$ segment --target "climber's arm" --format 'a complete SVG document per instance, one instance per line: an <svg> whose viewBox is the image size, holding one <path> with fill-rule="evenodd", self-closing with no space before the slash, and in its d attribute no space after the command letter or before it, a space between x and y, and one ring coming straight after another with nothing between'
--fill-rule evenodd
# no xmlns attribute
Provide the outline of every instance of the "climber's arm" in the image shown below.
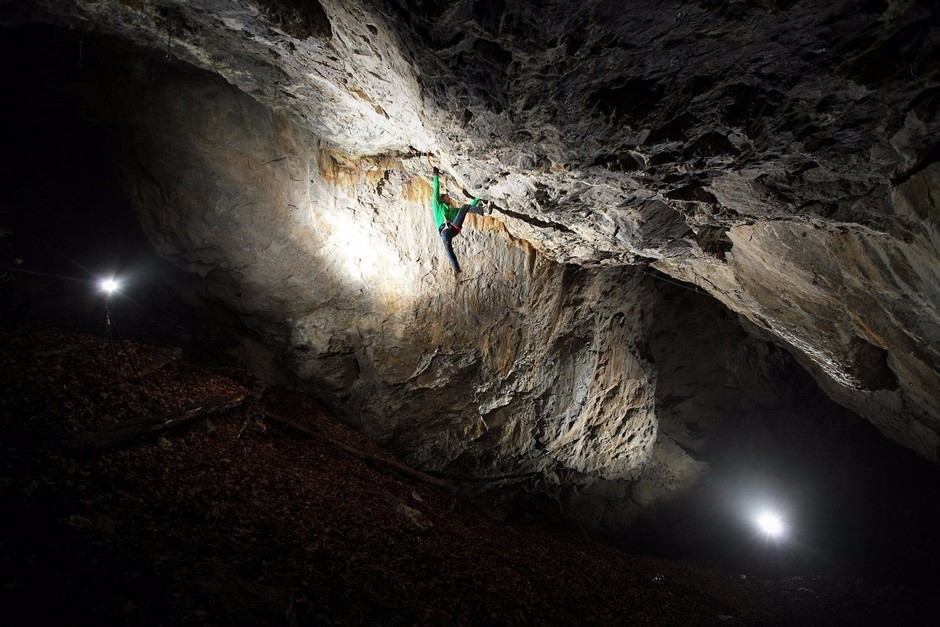
<svg viewBox="0 0 940 627"><path fill-rule="evenodd" d="M435 223L438 228L445 222L447 218L446 213L447 205L441 201L440 193L439 171L435 166L434 170L433 181L433 192L431 205L434 215Z"/></svg>

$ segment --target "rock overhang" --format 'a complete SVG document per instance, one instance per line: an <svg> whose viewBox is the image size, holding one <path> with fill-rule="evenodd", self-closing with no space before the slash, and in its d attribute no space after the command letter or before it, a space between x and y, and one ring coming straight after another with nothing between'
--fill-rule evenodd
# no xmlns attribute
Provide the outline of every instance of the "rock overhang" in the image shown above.
<svg viewBox="0 0 940 627"><path fill-rule="evenodd" d="M209 242L163 242L195 270L228 269L234 280L267 292L268 315L289 303L290 350L322 356L326 369L299 358L294 366L345 402L354 397L362 408L379 387L392 390L393 406L415 412L428 387L407 388L411 373L389 356L408 354L403 329L421 328L410 315L380 313L443 307L431 260L391 266L402 249L433 251L433 237L420 237L425 163L410 151L431 152L460 191L488 194L496 203L496 222L485 221L482 238L501 232L525 243L507 249L514 276L534 276L532 257L590 268L595 277L634 273L617 267L644 263L705 290L794 353L831 397L873 421L886 434L936 462L940 413L937 229L935 148L938 135L936 69L918 62L937 50L933 10L915 3L853 10L848 2L815 7L778 3L628 8L606 2L522 4L321 1L311 20L290 21L290 3L101 2L10 3L2 9L5 23L48 22L109 32L214 73L310 133L314 145L295 149L296 159L260 187L294 190L262 203L298 206L288 239L271 234L281 252L297 255L289 240L306 231L312 239L292 243L331 261L322 299L311 303L304 287L314 281L257 268L257 257L239 262L209 253ZM477 378L482 357L469 348L448 353L433 349L403 360L420 364L436 353L466 366L436 375L445 389L459 377ZM484 428L466 415L500 413L479 397L466 404L454 391L433 401L455 403L468 434ZM370 409L374 432L406 449L420 430L390 422ZM564 428L553 436L559 459L576 460L575 471L598 471L593 454L565 441ZM395 194L415 205L399 228L375 227L375 216L395 205ZM486 286L484 275L474 279L486 302L518 299L511 282ZM444 453L414 453L423 464L458 463L464 447L451 443ZM498 441L523 451L515 419L506 416ZM537 424L546 406L529 385L530 406L514 411ZM466 300L442 310L463 320L479 316ZM596 363L581 385L611 385ZM619 428L620 412L612 424L587 421L581 434ZM473 236L466 239L480 258L494 241ZM375 238L366 255L352 253L362 232ZM539 278L566 290L562 269ZM548 305L540 296L516 307L521 312ZM329 211L310 210L310 199L330 198ZM398 339L377 351L373 339L383 333ZM444 420L425 440L447 438ZM557 426L579 420L554 409ZM652 385L654 366L637 378ZM356 309L373 319L357 327ZM620 293L624 302L642 302L634 293ZM492 381L507 374L490 363ZM340 293L341 308L327 304ZM236 188L249 179L233 175Z"/></svg>

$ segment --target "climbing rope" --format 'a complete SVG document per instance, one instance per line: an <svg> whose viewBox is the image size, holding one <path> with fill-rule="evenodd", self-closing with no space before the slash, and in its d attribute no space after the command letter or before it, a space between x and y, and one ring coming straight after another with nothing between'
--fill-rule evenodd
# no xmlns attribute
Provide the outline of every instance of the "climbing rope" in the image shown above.
<svg viewBox="0 0 940 627"><path fill-rule="evenodd" d="M708 296L710 294L696 285L695 287L690 287L689 285L668 279L660 274L655 274L646 270L647 269L641 267L641 272L651 277L671 284L690 291L697 294Z"/></svg>

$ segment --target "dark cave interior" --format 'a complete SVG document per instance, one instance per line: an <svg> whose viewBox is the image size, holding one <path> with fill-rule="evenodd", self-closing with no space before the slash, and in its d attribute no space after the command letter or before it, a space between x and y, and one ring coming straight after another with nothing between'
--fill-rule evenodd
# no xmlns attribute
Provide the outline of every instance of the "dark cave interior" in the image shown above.
<svg viewBox="0 0 940 627"><path fill-rule="evenodd" d="M657 555L718 566L726 570L773 578L825 571L920 585L932 579L940 546L935 527L940 518L940 470L884 436L864 420L829 400L800 366L782 349L749 333L735 316L709 296L663 281L651 343L654 360L661 369L659 405L669 405L670 376L682 377L682 359L727 360L727 369L708 380L701 402L712 404L722 423L701 449L687 451L713 467L707 478L683 497L644 515L630 531L605 540L631 553ZM100 335L104 332L103 297L96 289L99 278L114 275L126 279L126 288L110 301L114 319L124 337L184 348L194 360L215 364L228 360L231 333L247 333L235 316L201 295L200 279L155 255L121 189L116 144L127 139L105 119L88 117L85 100L96 97L97 82L118 79L125 66L122 45L96 34L45 28L4 29L0 42L0 57L8 88L0 131L4 271L13 278L2 284L2 330L15 334L27 321ZM750 503L769 498L785 510L794 535L788 542L773 543L755 532L746 511ZM747 368L737 347L745 344L767 360L771 383L729 374ZM155 53L143 66L154 72L186 71ZM94 110L107 110L99 101Z"/></svg>
<svg viewBox="0 0 940 627"><path fill-rule="evenodd" d="M30 57L31 63L10 63L4 71L21 90L22 98L6 101L4 113L17 122L3 125L5 207L3 228L8 231L4 262L17 279L6 286L5 324L23 316L34 317L63 328L100 333L105 331L104 303L97 283L108 277L123 277L124 287L110 302L115 327L123 334L164 344L180 345L210 360L225 359L225 350L232 344L224 337L238 321L200 295L197 278L157 255L144 234L122 187L118 142L132 141L100 115L90 113L82 101L95 100L94 87L132 70L126 60L143 60L135 69L159 74L182 70L156 53L143 57L141 52L112 41L107 37L51 28L7 30L2 44L8 60Z"/></svg>
<svg viewBox="0 0 940 627"><path fill-rule="evenodd" d="M675 361L694 355L700 364L716 358L728 366L705 380L711 388L720 390L711 397L724 416L721 425L696 455L711 465L710 475L682 499L667 506L625 542L635 552L645 545L661 547L668 556L695 555L733 569L770 575L833 569L889 579L917 582L932 577L930 564L940 547L930 529L940 513L936 468L880 434L871 424L829 399L787 352L768 342L750 337L735 317L707 295L668 286L660 303L662 325L653 332L653 352L663 371L679 377L686 364ZM759 503L776 503L796 530L791 542L774 543L754 532L753 519ZM747 351L734 351L751 344L769 366L770 385L754 376L749 389L732 375L746 369ZM669 347L697 343L699 347L677 351ZM715 328L714 320L723 320L726 328Z"/></svg>

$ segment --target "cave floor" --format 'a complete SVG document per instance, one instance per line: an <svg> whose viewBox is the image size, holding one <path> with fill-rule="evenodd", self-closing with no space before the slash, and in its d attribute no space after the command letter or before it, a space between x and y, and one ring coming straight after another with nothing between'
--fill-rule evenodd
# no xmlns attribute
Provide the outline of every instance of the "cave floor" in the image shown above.
<svg viewBox="0 0 940 627"><path fill-rule="evenodd" d="M534 523L509 525L489 517L462 494L395 469L395 461L377 445L335 420L311 397L277 388L264 389L250 372L193 366L178 349L126 342L112 358L106 338L35 325L0 334L0 442L3 452L0 474L0 622L15 624L427 624L926 624L931 598L922 590L823 574L770 582L723 572L693 563L624 554L579 535ZM172 416L190 419L170 430L155 431Z"/></svg>

